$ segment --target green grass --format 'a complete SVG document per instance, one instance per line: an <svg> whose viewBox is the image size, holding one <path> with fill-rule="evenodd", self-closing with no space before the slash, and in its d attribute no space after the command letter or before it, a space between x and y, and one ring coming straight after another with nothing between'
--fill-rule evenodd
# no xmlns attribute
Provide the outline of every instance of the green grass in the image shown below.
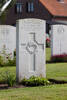
<svg viewBox="0 0 67 100"><path fill-rule="evenodd" d="M39 87L31 87L27 88L29 87L23 88L10 89L6 90L0 90L0 100L67 100L67 84L58 85L54 84L56 85L45 86ZM67 80L67 63L54 63L50 64L47 64L46 66L47 74L47 78L61 80ZM16 76L16 68L14 65L13 67L9 66L7 67L0 67L0 76L0 80L2 80L2 76L1 74L3 74L8 71L10 71L10 73L14 73ZM50 59L50 50L48 47L47 52L46 58L47 56L47 61L51 60Z"/></svg>
<svg viewBox="0 0 67 100"><path fill-rule="evenodd" d="M52 79L60 80L64 80L67 81L67 63L49 63L51 64L46 64L47 76L47 78ZM50 48L46 48L46 60L49 61L50 61L51 53L51 49Z"/></svg>
<svg viewBox="0 0 67 100"><path fill-rule="evenodd" d="M51 55L51 48L46 48L46 61L50 61Z"/></svg>
<svg viewBox="0 0 67 100"><path fill-rule="evenodd" d="M52 79L63 80L67 81L67 63L49 63L51 64L46 64L46 68L47 72L46 71L47 75L47 78ZM0 80L2 80L2 75L1 74L3 74L8 71L10 71L10 72L15 74L16 76L16 67L15 66L13 67L10 66L6 67L0 67L0 76ZM51 52L50 48L47 48L46 50L47 54L46 52L46 58L48 62L50 59L50 54L51 56L50 52Z"/></svg>
<svg viewBox="0 0 67 100"><path fill-rule="evenodd" d="M16 73L16 69L15 71L16 67L14 66L8 66L4 67L0 67L0 73L5 73L3 72L10 71L12 73Z"/></svg>
<svg viewBox="0 0 67 100"><path fill-rule="evenodd" d="M46 65L47 67L47 78L52 79L60 80L64 80L67 81L67 63L56 63L52 64L48 64Z"/></svg>
<svg viewBox="0 0 67 100"><path fill-rule="evenodd" d="M63 80L67 81L67 63L55 63L53 64L47 64L46 67L47 73L46 71L47 75L47 78L52 79ZM1 67L0 70L0 80L2 80L2 74L5 74L3 73L10 71L8 72L12 73L16 75L16 67L15 66L13 67L9 66L7 67Z"/></svg>
<svg viewBox="0 0 67 100"><path fill-rule="evenodd" d="M0 83L2 80L3 82L6 75L7 77L8 72L16 76L16 67L14 66L7 66L5 67L0 67Z"/></svg>
<svg viewBox="0 0 67 100"><path fill-rule="evenodd" d="M46 86L42 87L34 87L24 88L12 89L4 90L0 90L0 100L67 100L67 84L63 85L54 85L48 86L44 87Z"/></svg>

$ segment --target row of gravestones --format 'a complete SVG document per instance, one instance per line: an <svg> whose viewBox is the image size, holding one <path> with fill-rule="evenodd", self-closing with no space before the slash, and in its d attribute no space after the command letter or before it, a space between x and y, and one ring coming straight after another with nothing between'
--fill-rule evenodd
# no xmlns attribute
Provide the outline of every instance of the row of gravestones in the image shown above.
<svg viewBox="0 0 67 100"><path fill-rule="evenodd" d="M52 29L51 40L51 55L54 56L63 55L67 55L67 25L53 25L51 31Z"/></svg>
<svg viewBox="0 0 67 100"><path fill-rule="evenodd" d="M13 51L15 50L16 46L16 28L12 26L6 25L0 25L0 55L4 56L5 54L7 58L8 55L10 55L12 59L13 57Z"/></svg>
<svg viewBox="0 0 67 100"><path fill-rule="evenodd" d="M12 53L12 57L13 56L13 52L15 49L16 47L16 72L17 80L20 81L25 77L28 78L31 76L39 76L46 77L46 73L45 60L45 41L46 33L45 35L46 31L46 21L38 19L25 19L17 21L16 28L12 26L6 25L8 26L4 25L0 25L0 55L4 46L7 53ZM67 52L67 47L66 30L67 26L63 25L53 25L52 28L51 39L52 43L51 41L51 46L52 56L55 55L57 55L62 54Z"/></svg>

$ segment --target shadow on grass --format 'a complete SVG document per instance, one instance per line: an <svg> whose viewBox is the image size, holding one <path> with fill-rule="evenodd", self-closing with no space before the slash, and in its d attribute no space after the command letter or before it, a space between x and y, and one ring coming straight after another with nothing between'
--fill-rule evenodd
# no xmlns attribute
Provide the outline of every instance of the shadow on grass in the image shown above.
<svg viewBox="0 0 67 100"><path fill-rule="evenodd" d="M61 80L52 79L48 79L51 83L56 84L65 84L66 83L67 85L67 81Z"/></svg>
<svg viewBox="0 0 67 100"><path fill-rule="evenodd" d="M67 61L46 61L46 64L58 63L67 63Z"/></svg>
<svg viewBox="0 0 67 100"><path fill-rule="evenodd" d="M8 89L8 84L0 84L0 90L3 89L1 90L5 89Z"/></svg>

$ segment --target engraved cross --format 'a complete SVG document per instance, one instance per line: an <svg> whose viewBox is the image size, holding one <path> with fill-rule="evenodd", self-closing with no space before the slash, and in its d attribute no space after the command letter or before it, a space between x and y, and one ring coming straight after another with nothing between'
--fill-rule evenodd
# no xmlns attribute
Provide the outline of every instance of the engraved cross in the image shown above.
<svg viewBox="0 0 67 100"><path fill-rule="evenodd" d="M35 33L31 33L29 34L33 35L33 41L28 42L27 44L25 43L21 43L21 46L25 46L26 49L29 54L33 55L33 63L34 63L33 67L33 71L37 70L36 69L36 64L35 66L36 61L35 63L36 59L36 52L38 52L38 49L39 47L43 49L44 51L44 44L41 44L37 42L36 38Z"/></svg>

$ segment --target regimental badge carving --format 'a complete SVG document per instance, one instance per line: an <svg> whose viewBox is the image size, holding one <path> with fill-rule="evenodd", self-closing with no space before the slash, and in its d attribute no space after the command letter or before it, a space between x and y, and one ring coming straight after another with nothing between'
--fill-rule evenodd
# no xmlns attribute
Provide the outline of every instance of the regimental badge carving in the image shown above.
<svg viewBox="0 0 67 100"><path fill-rule="evenodd" d="M37 44L33 42L28 42L27 47L26 45L26 50L31 54L35 54L35 53L37 49Z"/></svg>
<svg viewBox="0 0 67 100"><path fill-rule="evenodd" d="M21 46L25 46L26 49L29 54L33 54L37 52L38 47L43 49L44 51L44 44L41 44L37 42L35 35L35 33L29 33L33 35L33 40L28 42L27 44L25 43L21 43Z"/></svg>
<svg viewBox="0 0 67 100"><path fill-rule="evenodd" d="M60 34L64 33L64 29L63 26L59 26L58 30L57 30L59 34Z"/></svg>

